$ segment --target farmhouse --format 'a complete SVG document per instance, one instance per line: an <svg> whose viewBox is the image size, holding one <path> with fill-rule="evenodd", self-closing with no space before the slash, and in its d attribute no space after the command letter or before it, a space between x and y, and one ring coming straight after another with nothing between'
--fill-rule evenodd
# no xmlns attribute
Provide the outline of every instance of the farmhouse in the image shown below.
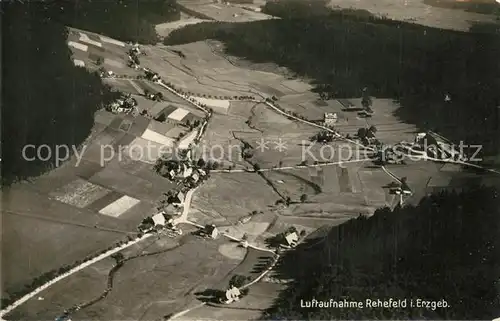
<svg viewBox="0 0 500 321"><path fill-rule="evenodd" d="M183 203L185 199L185 194L181 191L179 191L176 195L169 198L169 203L173 204L175 206L181 206Z"/></svg>
<svg viewBox="0 0 500 321"><path fill-rule="evenodd" d="M338 116L337 115L336 113L324 113L324 125L329 127L334 125L337 121Z"/></svg>
<svg viewBox="0 0 500 321"><path fill-rule="evenodd" d="M219 233L219 232L216 226L212 224L210 225L206 225L203 230L202 233L209 237L213 239L215 239L218 237Z"/></svg>
<svg viewBox="0 0 500 321"><path fill-rule="evenodd" d="M159 226L157 225L164 226L166 222L164 215L162 214L164 213L158 213L152 217L153 223L154 221L154 226Z"/></svg>
<svg viewBox="0 0 500 321"><path fill-rule="evenodd" d="M196 172L194 172L191 176L192 181L195 183L197 183L199 181L200 177L198 173Z"/></svg>
<svg viewBox="0 0 500 321"><path fill-rule="evenodd" d="M286 233L285 236L285 240L288 246L294 247L297 244L298 240L298 236L296 232L292 232L290 233Z"/></svg>
<svg viewBox="0 0 500 321"><path fill-rule="evenodd" d="M240 290L236 287L232 286L231 288L226 291L225 295L226 299L224 302L225 304L229 304L235 301L239 301L241 294Z"/></svg>
<svg viewBox="0 0 500 321"><path fill-rule="evenodd" d="M183 173L183 178L186 178L192 175L193 173L193 168L189 167L188 167L184 164L183 163L184 168Z"/></svg>

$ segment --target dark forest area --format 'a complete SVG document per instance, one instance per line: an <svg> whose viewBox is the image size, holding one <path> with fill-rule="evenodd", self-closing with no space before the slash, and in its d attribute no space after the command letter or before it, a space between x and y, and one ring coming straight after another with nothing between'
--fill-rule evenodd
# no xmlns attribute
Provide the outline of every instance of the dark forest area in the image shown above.
<svg viewBox="0 0 500 321"><path fill-rule="evenodd" d="M67 26L88 30L125 41L137 41L143 43L156 43L158 39L153 24L179 19L180 13L175 2L170 0L159 0L139 2L130 0L110 1L83 1L65 0L61 1L14 2L2 4L3 35L2 40L4 44L2 53L3 101L3 117L2 184L9 184L14 181L36 176L54 167L54 158L47 161L26 161L21 154L25 145L32 144L38 146L47 144L54 153L55 146L62 145L76 148L88 135L94 123L93 114L117 96L109 87L102 84L98 75L90 73L83 68L74 66L67 43Z"/></svg>
<svg viewBox="0 0 500 321"><path fill-rule="evenodd" d="M379 98L391 98L402 104L396 115L403 121L416 124L421 128L437 131L455 141L462 141L466 144L482 144L485 155L495 154L500 151L500 117L498 112L500 104L500 60L500 35L493 33L469 33L437 29L375 17L363 10L328 11L321 1L297 1L269 2L263 11L283 18L257 22L239 23L208 22L189 26L176 30L165 40L165 44L178 44L211 39L222 41L225 45L227 54L245 58L255 62L271 62L287 67L298 75L313 79L316 92L325 92L336 98L346 98L361 97L361 88L368 87L372 96ZM445 95L452 97L451 102L445 102Z"/></svg>
<svg viewBox="0 0 500 321"><path fill-rule="evenodd" d="M54 1L52 0L44 5L46 11L45 15L53 20L58 22L64 25L89 31L98 33L124 41L129 41L138 42L144 44L156 44L159 40L155 30L155 25L166 22L180 20L180 11L175 0L149 0L145 1L127 0L99 1L86 0L80 1L72 0Z"/></svg>
<svg viewBox="0 0 500 321"><path fill-rule="evenodd" d="M28 6L18 3L2 3L3 33L3 43L8 45L3 46L2 59L3 99L2 149L2 184L8 184L14 181L38 175L54 166L53 159L48 161L29 161L24 159L22 154L24 146L31 144L38 146L47 144L53 151L56 145L78 146L87 137L94 122L93 116L96 110L106 103L114 99L115 95L109 87L103 85L98 75L89 73L83 68L75 67L71 58L71 52L67 45L67 30L64 25L54 22L46 16L44 8L37 4Z"/></svg>

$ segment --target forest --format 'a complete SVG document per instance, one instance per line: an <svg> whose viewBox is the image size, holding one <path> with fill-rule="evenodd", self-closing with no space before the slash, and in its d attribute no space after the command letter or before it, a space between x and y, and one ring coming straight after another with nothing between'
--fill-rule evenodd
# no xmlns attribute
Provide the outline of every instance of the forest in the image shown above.
<svg viewBox="0 0 500 321"><path fill-rule="evenodd" d="M44 4L47 16L61 24L106 35L124 41L129 41L138 42L142 44L156 44L159 40L155 30L155 25L166 22L180 20L180 11L175 0L149 0L145 1L127 0L98 1L86 0L68 0L58 1L50 0Z"/></svg>
<svg viewBox="0 0 500 321"><path fill-rule="evenodd" d="M180 19L180 13L175 0L150 0L146 1L118 0L109 1L75 0L66 0L60 1L50 0L25 3L16 1L2 2L3 36L2 74L3 80L3 116L2 185L10 184L14 181L36 176L54 167L54 158L44 161L27 161L23 159L22 152L24 146L31 144L38 146L47 144L53 152L56 145L79 146L88 135L94 123L93 116L96 111L116 97L109 87L102 84L98 75L89 73L85 69L74 66L67 44L67 26L95 32L124 41L136 41L145 44L157 43L158 39L154 25L160 23Z"/></svg>
<svg viewBox="0 0 500 321"><path fill-rule="evenodd" d="M53 151L56 145L79 146L89 134L94 122L94 113L101 107L115 98L116 94L108 87L102 84L98 75L89 73L83 68L75 67L71 58L71 52L67 45L67 30L65 26L50 19L40 2L27 5L16 2L7 3L2 2L3 31L2 74L2 118L2 185L7 185L15 181L36 176L55 166L54 157L46 161L37 160L31 161L24 159L22 152L24 147L29 144L37 146L47 144Z"/></svg>
<svg viewBox="0 0 500 321"><path fill-rule="evenodd" d="M165 40L165 44L170 45L213 39L221 41L225 44L227 54L248 59L255 62L272 62L288 68L298 76L311 79L316 91L329 93L336 98L351 98L361 97L361 88L368 87L371 95L377 98L389 98L401 103L397 115L402 121L417 124L420 128L434 130L457 142L462 140L466 144L482 144L484 154L494 154L500 151L500 128L499 123L500 89L500 65L497 58L500 54L500 34L488 33L469 33L438 29L376 17L362 10L328 11L320 1L304 1L291 0L267 3L263 11L283 18L244 23L207 22L189 26L176 30ZM445 101L446 94L451 97L451 101Z"/></svg>
<svg viewBox="0 0 500 321"><path fill-rule="evenodd" d="M498 189L486 187L472 187L463 192L445 191L424 198L417 207L409 206L393 210L379 209L370 219L363 216L331 229L325 236L311 239L286 254L278 265L278 273L282 278L294 280L264 315L262 320L346 320L350 319L405 320L412 319L491 320L500 315L500 238L500 200ZM445 300L450 307L432 310L425 307L403 308L301 308L300 300L313 299L328 301L332 299L337 301L348 300L365 302L366 299L422 300L435 301Z"/></svg>

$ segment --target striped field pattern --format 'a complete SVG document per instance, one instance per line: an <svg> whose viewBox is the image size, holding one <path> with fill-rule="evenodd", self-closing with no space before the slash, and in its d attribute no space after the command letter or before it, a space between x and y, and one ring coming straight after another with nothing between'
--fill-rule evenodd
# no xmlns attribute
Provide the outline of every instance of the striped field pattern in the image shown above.
<svg viewBox="0 0 500 321"><path fill-rule="evenodd" d="M68 44L69 46L82 51L87 52L88 50L88 46L83 44L77 43L79 42L69 41Z"/></svg>
<svg viewBox="0 0 500 321"><path fill-rule="evenodd" d="M61 202L78 207L79 208L84 208L100 198L103 197L111 191L101 186L99 186L91 183L81 179L77 179L69 184L62 187L60 190L52 192L51 195L53 198Z"/></svg>
<svg viewBox="0 0 500 321"><path fill-rule="evenodd" d="M92 40L85 34L84 33L80 33L80 35L79 42L80 42L96 46L97 47L102 47L102 43Z"/></svg>
<svg viewBox="0 0 500 321"><path fill-rule="evenodd" d="M68 184L57 190L50 193L50 196L55 199L66 204L74 206L78 208L87 209L107 216L118 217L129 210L140 202L140 200L89 182L82 179L76 179L76 180Z"/></svg>

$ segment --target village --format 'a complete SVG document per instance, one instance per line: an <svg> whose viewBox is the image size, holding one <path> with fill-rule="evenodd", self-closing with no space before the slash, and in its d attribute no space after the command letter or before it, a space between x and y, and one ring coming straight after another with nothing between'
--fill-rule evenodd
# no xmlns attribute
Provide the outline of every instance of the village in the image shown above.
<svg viewBox="0 0 500 321"><path fill-rule="evenodd" d="M370 96L369 88L360 88L360 97L337 99L315 95L301 81L284 79L257 72L251 74L261 85L246 81L249 71L231 64L207 43L191 44L168 49L110 40L93 43L102 38L89 32L72 30L68 44L74 52L76 66L95 69L103 80L121 93L121 97L96 114L96 124L103 130L97 136L97 144L111 143L130 152L130 146L152 142L161 150L165 146L170 147L166 153L159 152L152 157L109 161L104 168L97 169L88 155L84 170L78 168L79 187L69 190L67 186L50 195L59 202L94 212L117 225L132 240L112 249L122 254L121 262L103 254L103 265L86 273L76 265L67 276L73 281L31 294L18 309L28 314L43 310L43 317L58 315L60 321L94 318L157 318L162 315L169 320L183 317L195 319L207 315L215 317L227 312L226 305L242 310L230 315L236 319L251 319L261 311L250 308L270 304L273 296L265 294L282 289L284 282L272 270L283 254L312 237L325 238L319 231L322 226L335 226L360 216L371 216L376 208L403 206L409 202L415 203L430 191L448 186L448 173L437 168L433 162L461 168L467 161L467 156L447 139L431 131L424 132L408 124L401 125L392 115L393 103ZM346 144L359 148L365 155L355 155L350 159L316 161L300 158L300 143L307 139L317 148ZM206 159L196 154L195 149L203 140L227 145L236 141L248 154L243 161ZM103 297L89 305L81 304L89 299L80 293L63 298L59 295L83 284L83 273L105 275L109 284ZM263 137L272 140L279 136L289 140L289 150L281 154L273 150L260 153L254 142ZM143 256L145 263L130 263L131 268L121 270L120 282L112 283L116 267ZM106 58L95 59L91 48L107 46ZM211 73L202 67L211 59L219 69ZM122 304L126 295L130 305L116 310L105 308ZM195 290L217 290L215 295L197 295ZM100 293L100 282L96 281L88 292ZM90 225L96 230L102 229L100 221ZM140 281L126 285L140 273ZM50 299L57 303L45 308ZM162 285L167 278L173 285ZM147 261L150 255L155 261Z"/></svg>

